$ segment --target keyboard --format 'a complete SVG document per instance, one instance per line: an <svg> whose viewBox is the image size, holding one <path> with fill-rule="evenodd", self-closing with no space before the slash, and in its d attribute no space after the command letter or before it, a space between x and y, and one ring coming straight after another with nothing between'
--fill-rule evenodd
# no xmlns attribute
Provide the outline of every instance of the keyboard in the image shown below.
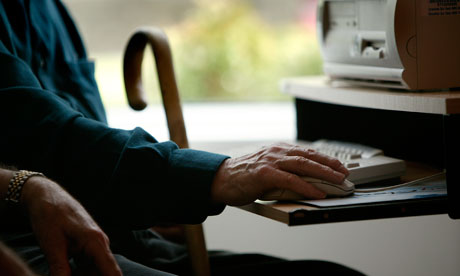
<svg viewBox="0 0 460 276"><path fill-rule="evenodd" d="M323 140L325 139L312 142L307 142L297 141L298 145L307 147L336 158L340 160L350 172L348 179L356 185L368 183L388 179L397 178L401 176L405 173L406 167L404 160L385 156L382 150L360 144L331 140Z"/></svg>
<svg viewBox="0 0 460 276"><path fill-rule="evenodd" d="M382 150L359 144L345 142L333 140L318 140L313 142L296 140L297 141L285 141L285 142L298 145L307 148L311 148L339 159L347 168L350 172L348 179L356 185L364 184L382 180L397 178L403 175L406 169L405 162L402 160L386 156ZM253 142L234 142L230 148L228 144L217 142L211 147L213 151L234 157L243 155L248 153L253 152L263 146L266 146L272 143L265 141L255 141ZM210 145L208 141L204 149L209 151Z"/></svg>

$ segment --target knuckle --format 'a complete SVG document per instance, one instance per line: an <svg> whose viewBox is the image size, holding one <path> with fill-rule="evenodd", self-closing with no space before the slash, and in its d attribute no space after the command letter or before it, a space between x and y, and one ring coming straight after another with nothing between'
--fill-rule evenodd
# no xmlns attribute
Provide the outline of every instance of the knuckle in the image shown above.
<svg viewBox="0 0 460 276"><path fill-rule="evenodd" d="M332 159L330 163L332 165L330 166L337 167L338 167L342 165L342 163L337 159Z"/></svg>
<svg viewBox="0 0 460 276"><path fill-rule="evenodd" d="M304 158L300 156L295 156L294 158L295 162L303 164L307 162L307 159Z"/></svg>
<svg viewBox="0 0 460 276"><path fill-rule="evenodd" d="M326 166L321 166L320 169L321 173L324 174L332 174L333 172L334 171L330 168Z"/></svg>
<svg viewBox="0 0 460 276"><path fill-rule="evenodd" d="M282 151L282 147L281 147L278 145L273 145L269 148L269 152L278 152Z"/></svg>
<svg viewBox="0 0 460 276"><path fill-rule="evenodd" d="M275 152L280 152L285 151L293 147L288 144L284 143L280 142L282 143L276 143L269 146L270 151Z"/></svg>
<svg viewBox="0 0 460 276"><path fill-rule="evenodd" d="M291 184L295 182L296 180L296 176L292 174L287 174L285 178L285 180L286 182Z"/></svg>
<svg viewBox="0 0 460 276"><path fill-rule="evenodd" d="M308 159L301 156L297 156L293 158L295 159L294 160L298 166L306 167L307 166L311 165L311 161Z"/></svg>
<svg viewBox="0 0 460 276"><path fill-rule="evenodd" d="M271 146L265 146L267 147L263 147L257 154L258 155L258 159L261 159L266 158L267 155L271 154L276 153L276 150Z"/></svg>
<svg viewBox="0 0 460 276"><path fill-rule="evenodd" d="M284 160L285 162L284 158L277 158L273 160L273 166L276 168L281 168L283 165Z"/></svg>
<svg viewBox="0 0 460 276"><path fill-rule="evenodd" d="M90 239L95 240L101 242L107 243L108 242L108 238L106 234L101 230L98 228L91 228L87 230L87 235Z"/></svg>
<svg viewBox="0 0 460 276"><path fill-rule="evenodd" d="M261 165L263 166L258 167L255 172L256 176L259 177L263 178L270 174L271 170L272 170L270 166L266 165Z"/></svg>
<svg viewBox="0 0 460 276"><path fill-rule="evenodd" d="M281 159L275 155L271 153L270 153L265 155L265 159L270 162L275 162Z"/></svg>
<svg viewBox="0 0 460 276"><path fill-rule="evenodd" d="M310 149L305 149L304 152L306 157L309 158L315 158L313 157L318 156L318 152L314 151L316 150Z"/></svg>

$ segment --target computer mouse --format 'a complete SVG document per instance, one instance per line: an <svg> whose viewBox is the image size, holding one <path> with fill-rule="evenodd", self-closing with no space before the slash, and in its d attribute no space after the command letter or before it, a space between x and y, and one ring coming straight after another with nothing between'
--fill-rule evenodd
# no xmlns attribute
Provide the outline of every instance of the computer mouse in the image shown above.
<svg viewBox="0 0 460 276"><path fill-rule="evenodd" d="M303 177L301 178L313 185L327 194L327 197L342 197L350 195L354 192L354 184L346 179L342 184L336 184L328 182L327 181L311 177ZM301 195L290 190L284 189L275 189L263 195L259 200L302 200L307 199Z"/></svg>

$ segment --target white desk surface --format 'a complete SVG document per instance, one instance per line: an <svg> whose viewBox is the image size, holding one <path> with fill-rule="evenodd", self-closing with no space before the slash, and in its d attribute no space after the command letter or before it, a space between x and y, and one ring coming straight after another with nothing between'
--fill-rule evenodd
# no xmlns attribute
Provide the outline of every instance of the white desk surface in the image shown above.
<svg viewBox="0 0 460 276"><path fill-rule="evenodd" d="M347 83L339 81L332 82L325 76L307 76L309 77L287 78L282 80L280 85L283 92L294 96L298 98L328 103L368 108L426 113L437 114L460 114L460 91L451 92L447 91L431 91L427 92L423 91L406 91L390 89L353 86Z"/></svg>

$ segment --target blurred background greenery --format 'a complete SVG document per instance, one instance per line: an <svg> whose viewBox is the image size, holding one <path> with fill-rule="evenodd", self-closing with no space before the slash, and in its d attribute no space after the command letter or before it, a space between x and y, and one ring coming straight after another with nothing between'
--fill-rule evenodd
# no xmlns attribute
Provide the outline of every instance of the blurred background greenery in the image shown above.
<svg viewBox="0 0 460 276"><path fill-rule="evenodd" d="M170 2L167 12L171 14L170 19L154 22L153 18L161 18L165 16L161 9L169 1L124 1L132 4L123 9L122 2L114 0L97 0L89 1L65 0L77 22L88 45L90 56L96 60L96 75L104 102L108 107L126 105L121 69L122 51L133 25L157 25L165 30L170 39L179 87L183 101L189 102L218 101L284 101L291 98L279 92L278 81L284 77L321 74L321 61L315 35L314 16L315 0L298 0L285 5L283 1L267 1L263 2L247 0L177 0ZM156 102L160 101L152 54L148 50L144 59L143 70L144 85L149 93L150 100ZM112 25L116 23L120 25L119 29L111 31ZM99 22L95 23L93 17L98 18ZM136 2L140 9L135 11ZM150 6L152 13L146 13Z"/></svg>
<svg viewBox="0 0 460 276"><path fill-rule="evenodd" d="M246 1L241 0L233 1L215 1L207 0L198 2L197 8L184 22L172 28L170 34L178 72L178 80L182 87L184 100L192 101L215 100L274 100L285 99L278 89L277 84L282 77L298 75L319 74L321 69L321 60L318 54L318 48L312 30L302 25L300 21L281 25L271 25L260 17L253 7Z"/></svg>

